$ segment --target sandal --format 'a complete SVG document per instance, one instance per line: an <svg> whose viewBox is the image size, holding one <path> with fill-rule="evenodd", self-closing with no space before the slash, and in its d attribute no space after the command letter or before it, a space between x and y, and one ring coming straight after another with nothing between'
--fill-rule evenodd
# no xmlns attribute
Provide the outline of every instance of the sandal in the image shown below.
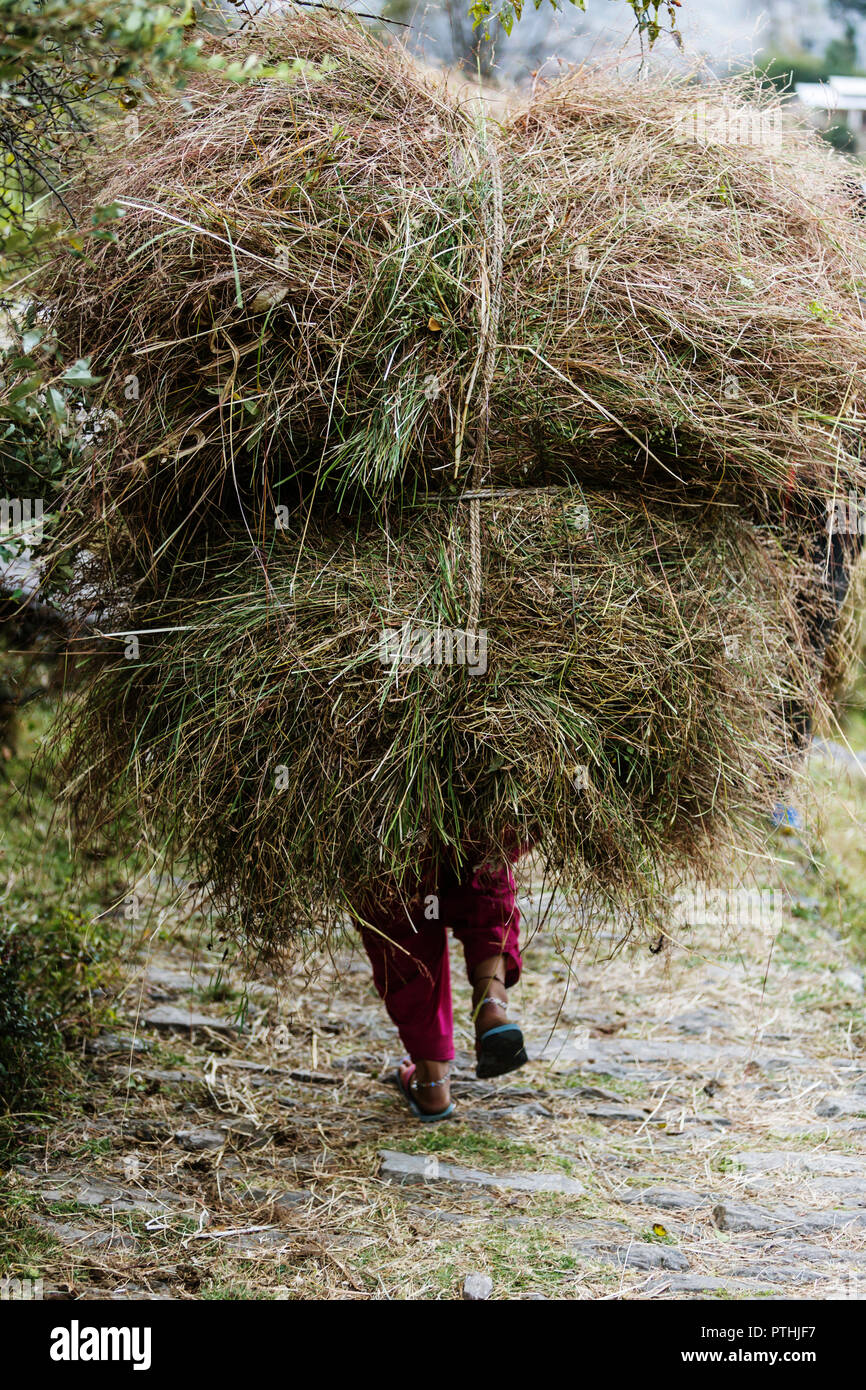
<svg viewBox="0 0 866 1390"><path fill-rule="evenodd" d="M512 1023L506 1023L487 1030L478 1036L476 1042L476 1052L477 1056L476 1075L479 1079L488 1079L503 1075L520 1068L529 1061L521 1028ZM507 1002L489 996L482 1003L494 1003L504 1010L508 1008Z"/></svg>
<svg viewBox="0 0 866 1390"><path fill-rule="evenodd" d="M439 1112L428 1112L421 1109L413 1099L412 1090L440 1085L449 1080L449 1075L436 1081L421 1083L416 1080L413 1087L412 1082L415 1076L416 1068L407 1058L398 1068L396 1074L397 1084L407 1102L410 1110L415 1117L423 1122L435 1122L443 1120L451 1116L455 1111L456 1107L453 1101L449 1102L448 1106Z"/></svg>

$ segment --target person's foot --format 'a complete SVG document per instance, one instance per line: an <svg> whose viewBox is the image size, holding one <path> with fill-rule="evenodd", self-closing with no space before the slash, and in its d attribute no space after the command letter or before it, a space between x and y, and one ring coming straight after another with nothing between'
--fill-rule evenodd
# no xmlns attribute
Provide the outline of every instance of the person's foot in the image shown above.
<svg viewBox="0 0 866 1390"><path fill-rule="evenodd" d="M433 1061L418 1061L413 1063L406 1061L399 1068L401 1082L408 1091L413 1101L424 1114L438 1114L447 1109L450 1103L450 1066L449 1062Z"/></svg>
<svg viewBox="0 0 866 1390"><path fill-rule="evenodd" d="M508 1019L505 977L506 966L502 956L487 959L478 965L472 975L473 995L473 1015L476 1037L476 1075L482 1079L497 1077L522 1067L528 1060L522 1033L519 1027Z"/></svg>
<svg viewBox="0 0 866 1390"><path fill-rule="evenodd" d="M473 1011L473 1020L477 1039L488 1030L507 1022L507 991L504 978L505 970L503 958L499 956L481 962L472 975L473 993L472 997Z"/></svg>

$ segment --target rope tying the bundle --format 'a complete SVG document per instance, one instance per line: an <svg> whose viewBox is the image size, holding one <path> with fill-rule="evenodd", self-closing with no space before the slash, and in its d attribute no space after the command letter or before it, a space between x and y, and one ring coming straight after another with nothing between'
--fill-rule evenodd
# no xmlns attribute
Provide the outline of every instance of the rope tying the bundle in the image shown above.
<svg viewBox="0 0 866 1390"><path fill-rule="evenodd" d="M459 471L462 439L476 381L479 389L475 444L471 473L471 491L477 495L482 481L488 446L491 389L495 370L502 291L502 270L505 237L501 172L496 147L486 127L482 125L481 132L476 134L475 148L481 151L490 175L491 198L484 203L483 216L488 226L483 235L480 258L479 297L479 337L478 352L471 376L458 429L455 452L455 472ZM477 631L480 612L482 585L481 497L474 494L469 501L470 598L467 631Z"/></svg>

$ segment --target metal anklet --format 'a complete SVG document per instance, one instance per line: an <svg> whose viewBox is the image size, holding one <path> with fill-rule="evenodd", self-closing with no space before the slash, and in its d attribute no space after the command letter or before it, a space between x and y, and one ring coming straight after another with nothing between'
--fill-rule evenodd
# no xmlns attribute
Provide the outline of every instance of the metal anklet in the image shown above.
<svg viewBox="0 0 866 1390"><path fill-rule="evenodd" d="M420 1082L414 1076L410 1082L410 1089L415 1090L432 1087L445 1084L450 1080L450 1071L442 1078L436 1080L425 1082Z"/></svg>

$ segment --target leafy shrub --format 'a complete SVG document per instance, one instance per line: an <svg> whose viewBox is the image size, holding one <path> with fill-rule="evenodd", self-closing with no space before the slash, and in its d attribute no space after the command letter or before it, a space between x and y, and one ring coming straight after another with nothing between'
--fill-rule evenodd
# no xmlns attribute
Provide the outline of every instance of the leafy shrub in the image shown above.
<svg viewBox="0 0 866 1390"><path fill-rule="evenodd" d="M0 1117L39 1105L47 1090L58 1082L66 1066L66 1050L93 1032L106 1013L104 982L116 945L112 930L102 924L94 925L69 909L47 917L42 911L33 921L9 920L0 925Z"/></svg>
<svg viewBox="0 0 866 1390"><path fill-rule="evenodd" d="M35 1096L57 1050L57 1034L50 1009L37 1001L27 988L24 941L10 924L0 927L0 1114L19 1110Z"/></svg>

